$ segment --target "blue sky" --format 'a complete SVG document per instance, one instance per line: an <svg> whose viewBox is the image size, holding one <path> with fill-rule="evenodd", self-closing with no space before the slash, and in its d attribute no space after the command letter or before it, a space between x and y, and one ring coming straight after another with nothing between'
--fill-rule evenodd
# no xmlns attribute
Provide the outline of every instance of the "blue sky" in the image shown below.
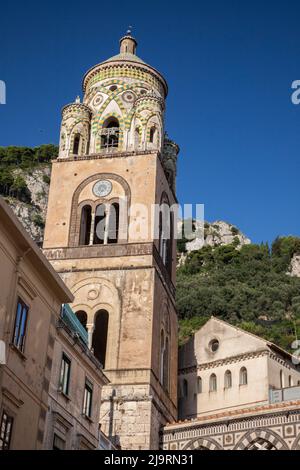
<svg viewBox="0 0 300 470"><path fill-rule="evenodd" d="M54 1L7 2L1 5L0 54L0 80L5 80L7 87L7 105L0 105L0 145L35 145L58 142L61 107L81 93L81 79L86 70L100 61L118 52L118 41L130 24L139 43L138 55L163 73L169 84L166 122L169 135L181 146L178 171L178 196L181 203L205 203L206 220L226 220L236 225L255 242L272 241L277 235L300 234L299 199L300 157L300 107L291 103L291 83L300 78L300 4L298 0L280 1L269 0L163 1L140 2L135 0L107 2L91 0L87 2Z"/></svg>

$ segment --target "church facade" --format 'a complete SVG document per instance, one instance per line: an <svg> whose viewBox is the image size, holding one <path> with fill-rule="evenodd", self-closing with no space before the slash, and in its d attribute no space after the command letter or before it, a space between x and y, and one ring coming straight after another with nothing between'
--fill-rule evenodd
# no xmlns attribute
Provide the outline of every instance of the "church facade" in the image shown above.
<svg viewBox="0 0 300 470"><path fill-rule="evenodd" d="M300 412L300 378L299 361L274 344L212 316L201 329L197 331L179 351L178 383L179 387L179 421L166 425L161 440L161 448L168 450L299 450Z"/></svg>
<svg viewBox="0 0 300 470"><path fill-rule="evenodd" d="M120 53L90 69L83 78L83 103L79 99L63 108L58 159L53 162L43 252L75 297L71 307L88 332L90 347L102 365L110 383L103 388L100 422L103 432L124 449L153 449L159 447L159 430L165 423L177 420L177 318L175 304L176 243L174 239L174 213L169 210L167 229L162 228L162 212L153 214L156 206L170 207L176 203L175 183L178 146L166 136L164 119L165 103L168 91L166 81L160 73L136 56L136 40L128 33L120 42Z"/></svg>

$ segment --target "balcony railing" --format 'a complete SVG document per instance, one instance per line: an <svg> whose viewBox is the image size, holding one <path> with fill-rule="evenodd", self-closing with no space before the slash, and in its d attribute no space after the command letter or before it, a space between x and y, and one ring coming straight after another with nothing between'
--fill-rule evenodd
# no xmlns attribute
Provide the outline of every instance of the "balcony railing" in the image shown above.
<svg viewBox="0 0 300 470"><path fill-rule="evenodd" d="M76 315L68 304L63 304L61 313L61 317L62 319L66 324L73 332L78 334L82 341L87 345L88 345L88 333L78 319Z"/></svg>
<svg viewBox="0 0 300 470"><path fill-rule="evenodd" d="M101 138L101 152L110 153L116 151L119 145L120 130L116 127L112 127L110 128L106 128L102 129L100 134Z"/></svg>
<svg viewBox="0 0 300 470"><path fill-rule="evenodd" d="M281 389L272 389L270 390L269 399L270 403L278 403L286 401L291 401L300 400L300 387L298 384L297 386L293 386Z"/></svg>

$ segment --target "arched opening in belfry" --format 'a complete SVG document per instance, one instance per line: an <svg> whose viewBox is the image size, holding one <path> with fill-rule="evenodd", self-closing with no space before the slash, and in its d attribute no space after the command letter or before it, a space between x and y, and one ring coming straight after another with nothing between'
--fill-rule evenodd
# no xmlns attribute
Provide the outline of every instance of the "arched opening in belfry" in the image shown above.
<svg viewBox="0 0 300 470"><path fill-rule="evenodd" d="M162 211L160 211L159 218L159 249L160 255L164 264L166 264L167 256L167 241L165 229L165 223L164 221L165 219Z"/></svg>
<svg viewBox="0 0 300 470"><path fill-rule="evenodd" d="M172 268L173 248L174 228L174 225L173 212L170 212L168 220L169 226L169 236L167 240L166 253L166 266L169 274L171 277L172 272Z"/></svg>
<svg viewBox="0 0 300 470"><path fill-rule="evenodd" d="M104 244L105 242L106 230L106 216L107 216L105 204L101 204L97 206L95 214L94 229L93 244Z"/></svg>
<svg viewBox="0 0 300 470"><path fill-rule="evenodd" d="M75 134L74 138L73 147L73 153L74 155L78 155L79 154L80 138L80 134Z"/></svg>
<svg viewBox="0 0 300 470"><path fill-rule="evenodd" d="M163 357L163 386L166 391L170 390L169 389L169 340L167 336L165 340L165 345Z"/></svg>
<svg viewBox="0 0 300 470"><path fill-rule="evenodd" d="M101 204L97 206L95 214L94 233L93 240L93 244L108 244L117 243L119 238L120 211L120 207L119 203L115 202L111 204Z"/></svg>
<svg viewBox="0 0 300 470"><path fill-rule="evenodd" d="M95 356L105 369L107 346L108 329L109 319L109 313L105 310L99 310L95 316L93 337L92 338L92 348Z"/></svg>
<svg viewBox="0 0 300 470"><path fill-rule="evenodd" d="M156 138L157 134L157 130L155 126L152 126L150 129L149 138L149 142L151 143L155 143Z"/></svg>
<svg viewBox="0 0 300 470"><path fill-rule="evenodd" d="M164 332L165 331L161 330L160 345L160 380L161 384L163 384L164 370L164 355L165 339Z"/></svg>
<svg viewBox="0 0 300 470"><path fill-rule="evenodd" d="M85 311L81 310L75 313L77 318L85 329L87 330L87 313Z"/></svg>
<svg viewBox="0 0 300 470"><path fill-rule="evenodd" d="M160 382L164 389L167 391L169 390L169 339L167 335L165 333L163 329L161 330L160 349Z"/></svg>
<svg viewBox="0 0 300 470"><path fill-rule="evenodd" d="M197 377L197 393L200 394L202 393L203 387L202 383L202 379L199 375L199 377Z"/></svg>
<svg viewBox="0 0 300 470"><path fill-rule="evenodd" d="M119 135L120 127L118 119L114 117L109 117L104 123L101 132L101 149L105 149L109 150L110 149L117 148L119 144Z"/></svg>
<svg viewBox="0 0 300 470"><path fill-rule="evenodd" d="M120 210L119 205L118 203L114 203L110 205L109 214L108 234L107 243L116 243L118 242L119 232L119 224Z"/></svg>
<svg viewBox="0 0 300 470"><path fill-rule="evenodd" d="M135 149L139 149L138 148L140 144L141 136L140 129L141 128L137 127L136 126L134 135L135 145Z"/></svg>
<svg viewBox="0 0 300 470"><path fill-rule="evenodd" d="M91 206L87 205L86 205L82 207L81 216L80 229L79 244L82 245L89 245L90 241L91 225L92 215Z"/></svg>
<svg viewBox="0 0 300 470"><path fill-rule="evenodd" d="M172 272L173 250L174 228L174 215L169 205L169 201L162 201L160 205L159 220L159 252L163 262L167 269L170 276Z"/></svg>

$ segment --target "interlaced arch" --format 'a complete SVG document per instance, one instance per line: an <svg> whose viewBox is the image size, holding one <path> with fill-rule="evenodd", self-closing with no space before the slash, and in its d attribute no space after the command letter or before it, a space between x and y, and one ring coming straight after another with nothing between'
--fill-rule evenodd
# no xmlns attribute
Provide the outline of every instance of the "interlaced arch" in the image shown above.
<svg viewBox="0 0 300 470"><path fill-rule="evenodd" d="M182 450L223 450L223 449L218 442L213 439L209 438L195 438L187 444L186 445Z"/></svg>
<svg viewBox="0 0 300 470"><path fill-rule="evenodd" d="M252 447L264 446L272 446L273 450L288 450L288 446L280 436L270 429L266 428L267 429L258 429L250 431L243 436L237 444L233 450L256 450ZM266 442L270 444L263 444L263 441L268 441ZM267 448L263 450L268 450Z"/></svg>

